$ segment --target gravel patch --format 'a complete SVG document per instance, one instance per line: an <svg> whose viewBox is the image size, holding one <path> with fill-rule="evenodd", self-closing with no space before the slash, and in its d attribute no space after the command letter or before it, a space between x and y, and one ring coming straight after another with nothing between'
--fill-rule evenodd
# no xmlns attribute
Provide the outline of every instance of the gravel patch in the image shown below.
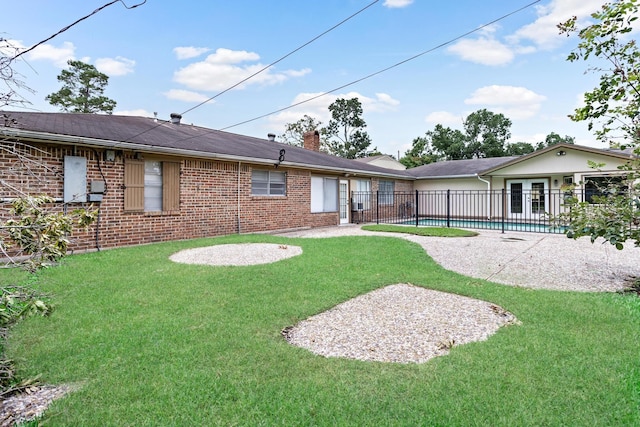
<svg viewBox="0 0 640 427"><path fill-rule="evenodd" d="M381 288L342 303L327 311L309 318L290 328L283 329L283 335L289 343L307 349L316 354L328 357L338 357L369 361L404 363L423 363L434 357L447 354L452 346L478 341L486 340L502 326L518 322L514 315L491 303L448 293L430 290L408 284L397 284Z"/></svg>
<svg viewBox="0 0 640 427"><path fill-rule="evenodd" d="M170 256L170 260L180 263L208 265L223 266L242 266L271 263L302 254L302 248L297 246L262 243L247 243L245 244L227 244L210 246L206 247L189 249L178 252Z"/></svg>
<svg viewBox="0 0 640 427"><path fill-rule="evenodd" d="M417 236L399 233L384 233L363 231L359 226L345 226L293 231L279 234L288 237L324 238L351 235L384 235L409 240L421 245L432 258L444 268L475 278L489 280L506 285L538 289L590 292L612 292L625 290L631 277L640 277L640 265L637 261L640 248L636 248L629 241L621 251L600 240L592 244L588 238L574 240L560 234L551 234L479 230L479 236L453 238Z"/></svg>

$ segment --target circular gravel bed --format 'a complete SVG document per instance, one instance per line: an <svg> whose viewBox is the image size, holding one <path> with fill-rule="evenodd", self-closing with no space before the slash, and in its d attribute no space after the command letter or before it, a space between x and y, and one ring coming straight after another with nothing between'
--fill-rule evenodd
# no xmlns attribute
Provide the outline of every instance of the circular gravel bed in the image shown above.
<svg viewBox="0 0 640 427"><path fill-rule="evenodd" d="M489 339L501 326L519 323L513 314L492 303L448 293L426 289L408 284L397 284L384 287L342 303L327 311L311 317L292 327L283 329L282 334L289 343L307 349L316 354L328 357L339 357L370 361L405 363L423 363L434 357L446 354L452 346Z"/></svg>
<svg viewBox="0 0 640 427"><path fill-rule="evenodd" d="M226 244L183 250L170 256L171 261L180 263L225 266L241 266L272 263L302 254L302 248L298 246L262 243L246 243L244 244Z"/></svg>

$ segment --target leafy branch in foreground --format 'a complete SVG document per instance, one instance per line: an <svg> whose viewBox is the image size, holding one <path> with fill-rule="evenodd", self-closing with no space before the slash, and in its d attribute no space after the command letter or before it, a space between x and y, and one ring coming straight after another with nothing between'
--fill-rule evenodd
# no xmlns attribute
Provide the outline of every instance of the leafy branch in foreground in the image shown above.
<svg viewBox="0 0 640 427"><path fill-rule="evenodd" d="M640 186L638 182L640 175L640 113L640 53L635 40L630 36L638 18L638 0L624 0L605 3L599 11L591 15L594 21L579 29L576 17L558 25L560 32L569 35L576 33L580 40L576 48L566 59L572 62L582 60L600 60L602 65L589 69L600 74L599 85L584 95L584 105L576 109L573 115L568 116L575 121L586 121L590 130L597 124L600 128L595 130L596 137L610 146L624 149L630 147L634 149L633 156L625 165L621 166L619 175L605 183L590 200L568 197L565 201L566 213L559 218L568 225L566 236L576 239L583 236L590 236L592 243L600 237L620 250L629 239L640 247ZM591 163L590 167L597 170L602 166Z"/></svg>
<svg viewBox="0 0 640 427"><path fill-rule="evenodd" d="M69 236L74 226L85 228L95 220L97 212L79 209L67 214L46 209L53 203L53 198L42 196L23 196L14 200L9 213L17 219L8 219L0 228L0 251L9 265L19 266L33 273L65 257L70 241ZM5 286L0 289L0 398L18 392L36 383L31 379L21 381L15 376L13 362L4 356L4 345L8 328L25 317L36 315L48 315L53 308L43 300L41 295L28 288L16 286Z"/></svg>
<svg viewBox="0 0 640 427"><path fill-rule="evenodd" d="M20 219L9 219L1 228L5 236L0 235L0 251L14 264L21 264L32 272L41 267L45 267L57 261L66 254L70 242L68 237L74 226L85 228L95 220L97 212L80 209L75 210L68 214L48 211L45 206L53 202L52 198L43 195L41 196L27 196L19 198L13 201L10 213ZM11 250L15 251L10 254Z"/></svg>

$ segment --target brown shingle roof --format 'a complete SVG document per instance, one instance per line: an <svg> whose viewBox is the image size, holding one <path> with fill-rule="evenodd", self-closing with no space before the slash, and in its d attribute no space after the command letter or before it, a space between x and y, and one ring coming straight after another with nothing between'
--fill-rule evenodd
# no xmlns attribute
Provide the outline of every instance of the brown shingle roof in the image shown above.
<svg viewBox="0 0 640 427"><path fill-rule="evenodd" d="M474 159L456 160L442 161L428 164L407 170L411 175L417 178L442 178L458 176L471 176L480 175L484 172L519 158L519 156L510 156L506 157L498 157Z"/></svg>
<svg viewBox="0 0 640 427"><path fill-rule="evenodd" d="M44 134L59 135L82 138L83 143L99 140L103 146L113 142L116 147L120 144L134 144L138 150L151 152L163 149L191 152L195 155L215 155L220 158L246 159L248 161L277 162L281 149L286 149L284 164L339 171L361 172L367 174L412 178L403 171L391 170L339 157L263 139L185 124L174 124L170 122L141 117L94 114L21 112L1 111L0 115L8 116L11 121L0 122L0 134L8 132L6 123L10 129L17 129Z"/></svg>

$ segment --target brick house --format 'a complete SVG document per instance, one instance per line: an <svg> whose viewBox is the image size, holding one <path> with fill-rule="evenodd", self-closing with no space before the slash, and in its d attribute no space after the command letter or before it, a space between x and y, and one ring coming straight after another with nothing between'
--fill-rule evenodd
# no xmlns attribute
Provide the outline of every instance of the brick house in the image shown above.
<svg viewBox="0 0 640 427"><path fill-rule="evenodd" d="M320 153L318 132L305 135L305 148L276 143L271 135L266 140L181 123L180 115L173 115L170 121L139 117L87 114L17 112L3 111L0 117L0 173L1 187L0 220L7 220L9 203L21 191L32 195L45 193L56 198L56 207L65 210L92 205L99 209L99 219L87 232L74 233L72 247L77 250L122 246L209 236L337 225L353 221L350 195L354 191L412 191L414 178L402 170L394 170Z"/></svg>

